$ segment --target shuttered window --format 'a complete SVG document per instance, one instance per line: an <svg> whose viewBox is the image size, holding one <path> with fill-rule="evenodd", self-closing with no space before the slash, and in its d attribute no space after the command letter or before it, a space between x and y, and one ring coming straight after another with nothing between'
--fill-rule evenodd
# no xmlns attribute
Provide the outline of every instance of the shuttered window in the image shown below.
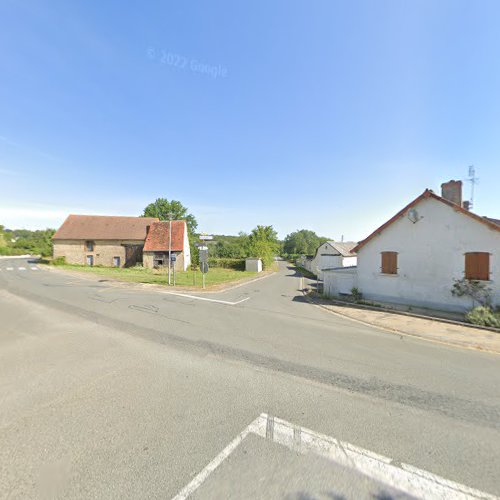
<svg viewBox="0 0 500 500"><path fill-rule="evenodd" d="M381 272L384 274L397 274L397 260L398 252L387 251L381 253Z"/></svg>
<svg viewBox="0 0 500 500"><path fill-rule="evenodd" d="M465 278L472 280L489 280L489 259L490 255L486 252L471 252L465 254Z"/></svg>

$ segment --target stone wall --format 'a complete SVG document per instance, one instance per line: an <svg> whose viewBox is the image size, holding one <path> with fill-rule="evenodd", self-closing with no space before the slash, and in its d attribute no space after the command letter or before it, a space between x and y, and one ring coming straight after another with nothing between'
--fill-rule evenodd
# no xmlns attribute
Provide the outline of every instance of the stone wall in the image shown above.
<svg viewBox="0 0 500 500"><path fill-rule="evenodd" d="M164 265L163 268L168 270L168 252L151 252L145 251L143 254L143 263L144 267L153 269L154 265L154 257L155 253L165 253ZM172 254L176 254L177 258L175 262L175 268L176 272L184 271L184 252L172 252Z"/></svg>
<svg viewBox="0 0 500 500"><path fill-rule="evenodd" d="M126 263L126 245L138 245L143 246L144 242L141 240L95 240L94 243L93 251L87 251L86 246L86 240L54 240L53 253L54 258L61 257L65 257L67 263L85 265L87 256L92 254L94 261L94 265L111 266L115 265L113 260L115 256L120 258L120 267L124 267Z"/></svg>

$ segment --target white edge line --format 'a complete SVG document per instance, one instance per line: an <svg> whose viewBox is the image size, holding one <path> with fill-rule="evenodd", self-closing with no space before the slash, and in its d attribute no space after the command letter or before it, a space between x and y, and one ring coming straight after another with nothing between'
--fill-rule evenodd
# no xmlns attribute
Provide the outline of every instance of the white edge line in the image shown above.
<svg viewBox="0 0 500 500"><path fill-rule="evenodd" d="M184 500L188 498L227 457L236 449L247 436L249 433L253 432L256 425L260 417L250 424L227 445L204 469L173 498L173 500Z"/></svg>
<svg viewBox="0 0 500 500"><path fill-rule="evenodd" d="M479 499L496 499L497 497L446 479L426 471L404 464L400 467L391 464L392 460L372 452L301 427L295 426L285 421L275 417L268 417L273 419L273 429L272 440L289 448L304 453L313 452L346 467L356 470L368 477L420 498L441 500L448 499L453 500L474 498ZM257 435L270 439L266 434L266 427L259 426ZM300 428L301 439L297 446L294 432Z"/></svg>
<svg viewBox="0 0 500 500"><path fill-rule="evenodd" d="M205 297L201 297L193 295L179 293L175 292L162 291L159 293L162 293L181 297L198 300L218 303L233 306L241 303L246 301L250 299L250 297L247 297L239 301L234 302L224 301L225 300L212 299Z"/></svg>
<svg viewBox="0 0 500 500"><path fill-rule="evenodd" d="M220 466L250 433L285 446L297 452L304 453L312 452L335 462L343 466L356 470L362 474L382 483L419 498L442 500L477 499L496 500L498 497L443 478L427 471L402 463L400 468L392 464L392 459L336 439L290 423L281 419L263 413L249 425L234 439L187 485L175 496L172 500L184 500L194 493L215 469ZM297 442L297 430L300 437ZM268 429L272 430L268 436Z"/></svg>

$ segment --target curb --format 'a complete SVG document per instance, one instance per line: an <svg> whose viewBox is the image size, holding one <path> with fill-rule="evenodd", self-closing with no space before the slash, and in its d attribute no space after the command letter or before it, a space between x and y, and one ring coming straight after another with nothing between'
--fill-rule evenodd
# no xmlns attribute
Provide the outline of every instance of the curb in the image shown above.
<svg viewBox="0 0 500 500"><path fill-rule="evenodd" d="M391 314L395 314L423 319L461 326L489 331L495 333L500 333L500 329L493 327L479 325L475 325L471 323L432 316L423 315L404 311L400 311L389 309L382 307L376 307L367 305L350 303L336 300L334 299L329 299L332 305L337 305L350 307L354 308L388 313Z"/></svg>
<svg viewBox="0 0 500 500"><path fill-rule="evenodd" d="M333 311L325 305L317 303L306 293L302 290L304 296L308 302L330 313L360 324L381 330L393 334L415 338L425 341L448 346L452 347L478 351L493 354L500 355L499 351L484 348L478 345L466 345L458 343L429 338L418 334L405 332L392 328L378 325L354 318L336 311ZM433 320L433 318L429 317L413 315L418 318L423 319ZM370 310L376 310L380 311L380 308L374 308ZM460 325L457 321L456 323Z"/></svg>

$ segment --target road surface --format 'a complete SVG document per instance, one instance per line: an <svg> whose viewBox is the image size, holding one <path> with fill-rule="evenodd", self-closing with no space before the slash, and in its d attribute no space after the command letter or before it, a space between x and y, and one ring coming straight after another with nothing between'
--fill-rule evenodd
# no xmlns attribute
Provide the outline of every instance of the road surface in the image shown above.
<svg viewBox="0 0 500 500"><path fill-rule="evenodd" d="M180 498L349 498L468 497L500 494L500 356L454 348L387 333L333 315L304 301L296 272L283 263L277 274L221 293L176 295L145 286L112 284L98 276L77 276L44 268L26 259L1 259L0 268L0 498Z"/></svg>

